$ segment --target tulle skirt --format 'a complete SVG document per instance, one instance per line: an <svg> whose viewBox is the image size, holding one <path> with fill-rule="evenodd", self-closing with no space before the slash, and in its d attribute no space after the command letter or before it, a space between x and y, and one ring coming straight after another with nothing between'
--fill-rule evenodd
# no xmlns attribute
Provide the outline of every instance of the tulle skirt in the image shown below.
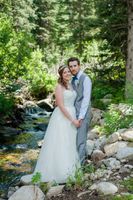
<svg viewBox="0 0 133 200"><path fill-rule="evenodd" d="M35 175L37 171L41 173L41 181L46 182L50 182L54 181L57 183L64 183L67 181L68 177L73 177L74 179L75 172L80 166L79 158L78 155L76 147L76 138L77 130L75 126L68 120L60 110L57 106L51 116L47 130L44 138L44 142L41 149L37 162L34 172L32 175L26 175L25 178L29 179L34 173ZM75 110L74 106L70 106L72 107L66 107L69 112L73 118L76 118Z"/></svg>

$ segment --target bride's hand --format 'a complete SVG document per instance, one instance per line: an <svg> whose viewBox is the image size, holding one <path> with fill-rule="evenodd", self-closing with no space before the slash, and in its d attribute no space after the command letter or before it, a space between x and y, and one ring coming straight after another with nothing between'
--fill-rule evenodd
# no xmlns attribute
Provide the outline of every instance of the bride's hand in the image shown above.
<svg viewBox="0 0 133 200"><path fill-rule="evenodd" d="M79 120L75 119L73 120L72 121L72 122L77 128L80 127L80 123Z"/></svg>

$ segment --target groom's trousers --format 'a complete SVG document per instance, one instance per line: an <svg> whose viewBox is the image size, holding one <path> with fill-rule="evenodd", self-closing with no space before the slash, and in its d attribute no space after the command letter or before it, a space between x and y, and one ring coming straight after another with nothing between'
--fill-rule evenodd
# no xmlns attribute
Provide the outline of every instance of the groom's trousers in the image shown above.
<svg viewBox="0 0 133 200"><path fill-rule="evenodd" d="M79 156L81 164L83 164L85 160L86 156L86 147L87 135L88 131L91 118L91 108L89 108L88 112L83 120L81 125L77 130L77 139L76 143L77 145L77 149Z"/></svg>

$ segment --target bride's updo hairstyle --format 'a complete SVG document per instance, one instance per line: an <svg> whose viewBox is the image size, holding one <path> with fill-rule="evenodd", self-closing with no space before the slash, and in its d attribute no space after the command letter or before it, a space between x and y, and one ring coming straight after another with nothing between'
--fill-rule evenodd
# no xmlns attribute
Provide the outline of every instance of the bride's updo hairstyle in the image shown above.
<svg viewBox="0 0 133 200"><path fill-rule="evenodd" d="M59 85L60 84L67 89L68 89L67 83L63 80L63 73L65 68L69 68L65 65L61 65L58 70L59 77L58 80Z"/></svg>

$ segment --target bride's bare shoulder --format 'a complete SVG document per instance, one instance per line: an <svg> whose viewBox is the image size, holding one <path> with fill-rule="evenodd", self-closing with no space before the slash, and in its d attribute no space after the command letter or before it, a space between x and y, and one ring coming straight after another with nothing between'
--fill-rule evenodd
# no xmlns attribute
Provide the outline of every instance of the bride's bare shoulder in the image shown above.
<svg viewBox="0 0 133 200"><path fill-rule="evenodd" d="M63 86L61 84L57 84L56 89L55 87L55 92L59 91L63 91Z"/></svg>

